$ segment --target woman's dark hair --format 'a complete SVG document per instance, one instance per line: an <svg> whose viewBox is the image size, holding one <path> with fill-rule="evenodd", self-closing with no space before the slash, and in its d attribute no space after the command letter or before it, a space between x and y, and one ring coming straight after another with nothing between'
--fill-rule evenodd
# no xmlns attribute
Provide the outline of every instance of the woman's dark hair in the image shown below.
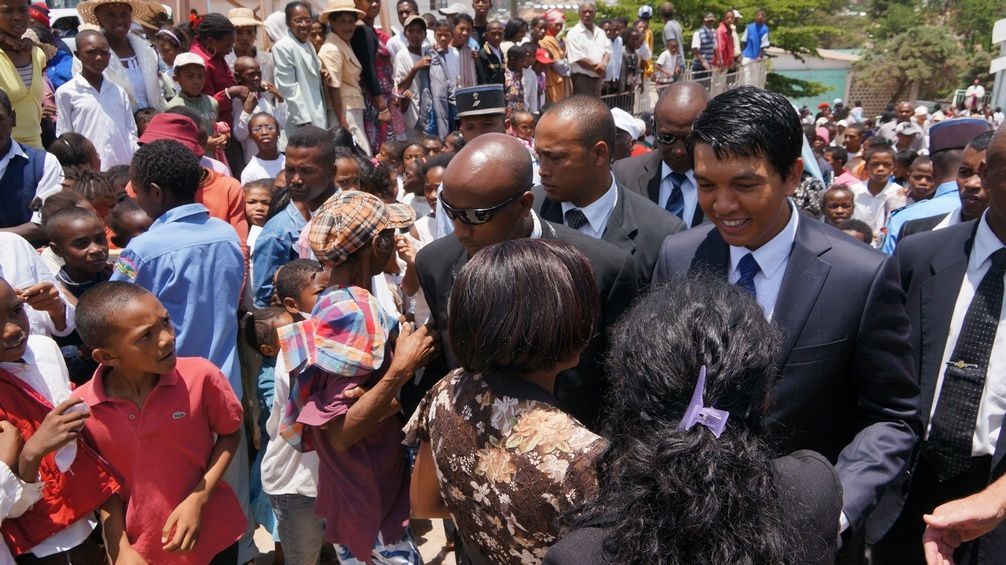
<svg viewBox="0 0 1006 565"><path fill-rule="evenodd" d="M599 310L599 300L591 263L580 251L566 243L553 240L518 239L495 244L476 253L461 270L453 287L448 306L451 346L462 367L468 372L498 374L518 377L537 371L548 369L577 356L590 341Z"/></svg>
<svg viewBox="0 0 1006 565"><path fill-rule="evenodd" d="M75 166L67 169L65 175L66 186L65 190L76 192L93 205L103 204L114 206L118 200L117 193L114 187L104 174L96 172L85 166Z"/></svg>
<svg viewBox="0 0 1006 565"><path fill-rule="evenodd" d="M199 24L195 27L195 34L197 39L209 38L214 40L223 38L236 32L233 24L227 17L222 14L216 13L207 13L203 17Z"/></svg>
<svg viewBox="0 0 1006 565"><path fill-rule="evenodd" d="M790 550L777 499L771 455L763 441L761 419L767 390L771 383L781 335L751 295L713 275L700 274L659 286L639 300L613 331L609 363L612 386L607 400L610 410L605 426L610 443L597 462L599 489L597 497L560 518L568 528L600 524L611 531L603 546L612 563L696 563L771 564L785 563ZM731 413L720 438L700 424L684 431L681 423L703 365L708 369L703 403Z"/></svg>
<svg viewBox="0 0 1006 565"><path fill-rule="evenodd" d="M181 52L189 51L191 40L186 30L181 27L175 26L164 26L154 35L155 38L164 38L169 40L177 45L180 53Z"/></svg>
<svg viewBox="0 0 1006 565"><path fill-rule="evenodd" d="M396 202L396 187L393 187L390 178L391 172L391 168L384 164L373 166L366 162L359 162L360 168L360 191L369 193L377 197L386 203Z"/></svg>
<svg viewBox="0 0 1006 565"><path fill-rule="evenodd" d="M88 166L90 163L90 156L86 153L85 149L89 144L93 146L89 140L81 134L73 132L68 132L59 136L48 146L47 151L55 156L59 162L64 168L76 166Z"/></svg>
<svg viewBox="0 0 1006 565"><path fill-rule="evenodd" d="M125 192L125 187L129 180L129 165L117 165L110 168L103 173L105 177L116 191L117 195L116 199L120 202L129 196Z"/></svg>
<svg viewBox="0 0 1006 565"><path fill-rule="evenodd" d="M329 130L332 136L332 143L337 148L341 147L349 149L359 157L363 159L369 159L369 155L356 143L355 139L350 131L340 126L334 127Z"/></svg>
<svg viewBox="0 0 1006 565"><path fill-rule="evenodd" d="M527 21L519 18L512 18L504 25L503 41L516 41L516 38L522 29L525 34L528 32L529 28Z"/></svg>
<svg viewBox="0 0 1006 565"><path fill-rule="evenodd" d="M291 201L291 196L288 187L283 187L273 192L266 218L266 223L275 216L284 210L288 206Z"/></svg>
<svg viewBox="0 0 1006 565"><path fill-rule="evenodd" d="M727 91L710 100L704 111L698 117L688 138L690 147L697 143L709 144L718 160L727 157L764 157L779 176L785 179L802 152L803 132L798 115L787 99L779 94L751 86L741 86Z"/></svg>
<svg viewBox="0 0 1006 565"><path fill-rule="evenodd" d="M308 11L309 15L313 17L313 12L310 5L304 2L296 0L286 4L285 9L284 7L285 21L289 27L293 17L293 13L297 8L302 7Z"/></svg>
<svg viewBox="0 0 1006 565"><path fill-rule="evenodd" d="M255 352L259 353L263 345L272 345L278 338L276 322L288 314L285 308L278 306L269 306L257 310L246 312L241 320L245 341Z"/></svg>

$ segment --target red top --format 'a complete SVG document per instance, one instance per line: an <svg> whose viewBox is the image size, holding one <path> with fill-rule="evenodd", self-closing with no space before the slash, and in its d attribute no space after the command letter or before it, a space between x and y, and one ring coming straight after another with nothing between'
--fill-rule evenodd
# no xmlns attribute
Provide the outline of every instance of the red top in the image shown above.
<svg viewBox="0 0 1006 565"><path fill-rule="evenodd" d="M200 56L205 61L205 81L202 93L212 96L219 102L219 116L232 116L232 105L230 97L226 93L226 88L237 85L232 73L223 56L211 56L198 41L193 41L189 51Z"/></svg>
<svg viewBox="0 0 1006 565"><path fill-rule="evenodd" d="M85 423L100 453L122 474L124 481L120 495L126 502L126 531L131 544L149 563L204 565L243 536L246 521L232 488L222 480L215 488L202 512L199 540L194 549L186 553L169 553L162 550L161 531L169 515L193 490L204 476L216 439L214 434L227 435L240 429L243 413L241 405L227 380L215 366L203 358L179 358L175 370L162 376L140 409L130 401L108 396L104 388L104 377L111 369L101 364L91 380L74 391L73 396L84 399L93 414Z"/></svg>
<svg viewBox="0 0 1006 565"><path fill-rule="evenodd" d="M716 42L714 60L713 64L718 67L726 68L733 65L735 56L732 33L731 28L724 23L721 22L716 32Z"/></svg>

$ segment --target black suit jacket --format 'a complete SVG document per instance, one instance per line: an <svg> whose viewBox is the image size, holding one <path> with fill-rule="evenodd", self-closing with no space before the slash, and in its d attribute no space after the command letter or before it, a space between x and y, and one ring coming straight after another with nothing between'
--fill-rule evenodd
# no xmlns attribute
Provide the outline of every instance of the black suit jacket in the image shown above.
<svg viewBox="0 0 1006 565"><path fill-rule="evenodd" d="M936 383L943 369L943 357L960 287L966 274L978 221L970 221L940 230L917 234L899 243L896 256L900 265L902 285L907 294L907 307L912 326L911 337L921 390L919 409L923 426L927 426L934 400ZM979 539L972 547L980 555L979 563L1002 563L1006 550L1006 523ZM1006 433L1000 433L992 460L991 483L1006 473ZM903 498L908 491L907 484L897 493Z"/></svg>
<svg viewBox="0 0 1006 565"><path fill-rule="evenodd" d="M668 236L685 230L687 226L682 220L634 192L628 191L620 186L616 186L618 197L601 238L634 256L639 270L638 277L641 287L648 286L663 241ZM561 204L548 199L544 190L539 186L534 189L534 208L543 219L559 224L564 223Z"/></svg>
<svg viewBox="0 0 1006 565"><path fill-rule="evenodd" d="M858 528L876 505L884 489L905 472L920 426L917 409L919 389L914 376L908 317L895 259L884 255L802 213L772 318L783 329L783 343L777 360L782 374L773 391L767 421L775 444L782 454L801 449L817 450L835 464L842 482L845 513L853 528ZM655 284L696 269L710 270L726 278L729 267L729 247L713 225L705 225L667 238L653 276Z"/></svg>
<svg viewBox="0 0 1006 565"><path fill-rule="evenodd" d="M542 221L542 239L557 239L571 244L584 253L593 266L595 281L600 295L601 312L595 334L576 367L559 374L556 383L555 395L561 407L592 428L596 430L601 410L601 401L606 390L604 357L608 349L607 331L634 299L638 291L637 270L633 257L612 245L589 237L564 226ZM403 390L403 405L407 413L411 413L424 393L450 370L460 365L451 352L447 320L447 305L456 275L469 259L454 233L427 244L417 255L416 262L418 278L432 315L440 331L442 355L427 368L419 384L411 380ZM533 288L526 288L528 293L535 292Z"/></svg>
<svg viewBox="0 0 1006 565"><path fill-rule="evenodd" d="M477 53L476 70L479 84L489 84L491 83L504 84L505 80L505 73L506 69L503 62L497 57L485 42Z"/></svg>
<svg viewBox="0 0 1006 565"><path fill-rule="evenodd" d="M634 157L618 160L613 163L612 170L618 184L647 198L654 203L659 205L659 197L662 166L663 162L659 150L653 150L648 153ZM706 222L702 209L697 204L695 211L688 226L695 227Z"/></svg>
<svg viewBox="0 0 1006 565"><path fill-rule="evenodd" d="M902 227L897 238L899 243L905 238L911 235L919 233L931 231L948 216L945 214L928 217L907 221Z"/></svg>

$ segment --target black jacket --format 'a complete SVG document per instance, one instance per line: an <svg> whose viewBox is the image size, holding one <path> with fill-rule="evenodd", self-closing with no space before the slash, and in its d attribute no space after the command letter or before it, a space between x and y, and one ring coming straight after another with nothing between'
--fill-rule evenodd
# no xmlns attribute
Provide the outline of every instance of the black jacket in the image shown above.
<svg viewBox="0 0 1006 565"><path fill-rule="evenodd" d="M619 185L645 197L659 205L659 198L662 166L663 162L659 150L654 150L645 154L634 157L618 160L613 163L612 170ZM695 227L707 221L702 209L697 205L693 216L688 223L688 227Z"/></svg>

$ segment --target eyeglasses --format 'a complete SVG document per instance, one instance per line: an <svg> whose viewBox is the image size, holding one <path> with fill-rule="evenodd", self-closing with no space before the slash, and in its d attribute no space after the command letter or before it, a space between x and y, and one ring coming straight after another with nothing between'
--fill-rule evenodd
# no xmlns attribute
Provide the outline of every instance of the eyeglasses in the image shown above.
<svg viewBox="0 0 1006 565"><path fill-rule="evenodd" d="M277 128L273 125L258 125L260 126L255 126L251 128L252 133L275 132Z"/></svg>
<svg viewBox="0 0 1006 565"><path fill-rule="evenodd" d="M672 145L680 141L687 141L687 138L690 133L684 135L662 134L658 134L656 137L656 141L661 144L666 145Z"/></svg>
<svg viewBox="0 0 1006 565"><path fill-rule="evenodd" d="M518 193L499 204L490 208L474 209L462 209L453 207L440 194L440 201L448 218L452 220L459 220L463 223L470 225L480 225L488 222L501 210L507 206L520 199L527 191L531 189L531 184L525 190Z"/></svg>

